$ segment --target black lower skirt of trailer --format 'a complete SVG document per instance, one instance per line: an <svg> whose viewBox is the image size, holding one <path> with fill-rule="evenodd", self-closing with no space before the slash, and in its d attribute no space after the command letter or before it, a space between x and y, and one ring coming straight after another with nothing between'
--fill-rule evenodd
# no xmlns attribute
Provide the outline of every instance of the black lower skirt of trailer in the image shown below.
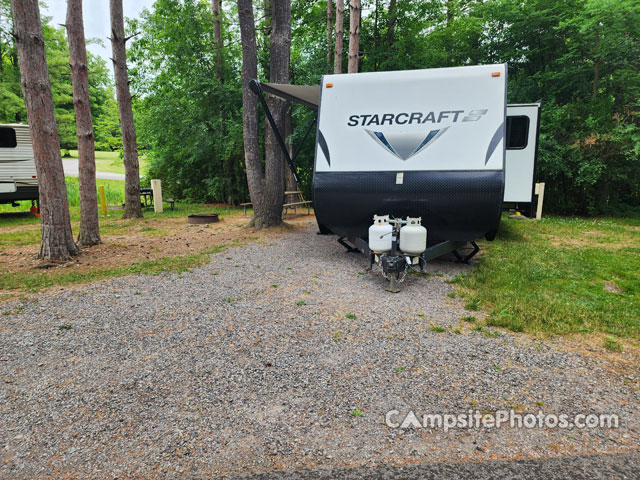
<svg viewBox="0 0 640 480"><path fill-rule="evenodd" d="M38 186L28 185L30 186L18 186L15 192L4 193L0 193L0 203L10 203L20 201L27 201L31 200L34 201L39 199L39 191Z"/></svg>
<svg viewBox="0 0 640 480"><path fill-rule="evenodd" d="M430 245L446 241L457 241L468 242L486 236L491 240L497 231L500 220L504 185L504 171L404 171L403 184L396 184L396 172L315 172L313 186L314 209L319 225L347 237L357 237L366 239L374 215L390 215L394 217L421 217L423 226L427 227L427 238Z"/></svg>

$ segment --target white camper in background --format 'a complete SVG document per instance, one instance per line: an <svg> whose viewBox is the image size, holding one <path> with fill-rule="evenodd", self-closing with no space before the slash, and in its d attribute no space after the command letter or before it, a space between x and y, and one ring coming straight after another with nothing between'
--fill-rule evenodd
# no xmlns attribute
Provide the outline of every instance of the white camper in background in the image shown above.
<svg viewBox="0 0 640 480"><path fill-rule="evenodd" d="M15 204L19 201L37 201L39 196L37 176L29 126L20 124L6 124L0 126L0 203L8 203Z"/></svg>
<svg viewBox="0 0 640 480"><path fill-rule="evenodd" d="M540 115L541 103L531 104L511 104L507 106L507 112L505 176L504 203L516 204L516 209L523 212L527 216L531 216L534 210L534 191L536 163L537 158Z"/></svg>

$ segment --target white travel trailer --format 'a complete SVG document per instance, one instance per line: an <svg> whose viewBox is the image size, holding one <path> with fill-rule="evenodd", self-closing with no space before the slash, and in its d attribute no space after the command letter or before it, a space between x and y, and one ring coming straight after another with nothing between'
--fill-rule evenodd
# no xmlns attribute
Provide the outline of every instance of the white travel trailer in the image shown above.
<svg viewBox="0 0 640 480"><path fill-rule="evenodd" d="M313 185L313 204L320 232L337 234L342 245L347 241L376 261L380 259L370 247L369 228L374 217L396 219L397 225L411 223L411 229L426 227L427 233L424 252L420 255L405 255L409 266L419 264L451 251L464 261L468 261L478 250L475 240L482 237L492 240L497 233L504 201L531 203L532 197L539 105L515 105L513 118L507 118L507 64L322 76L321 86L297 86L250 82L250 87L259 97L277 136L282 140L273 122L262 92L274 94L318 110ZM457 251L470 242L474 250L464 258ZM404 255L396 244L391 251L398 259ZM282 141L285 158L293 165ZM400 260L393 268L407 268ZM385 238L398 238L394 233ZM513 175L508 173L513 164Z"/></svg>
<svg viewBox="0 0 640 480"><path fill-rule="evenodd" d="M29 126L20 124L6 124L0 126L0 203L11 203L15 205L17 201L28 201L37 202L39 193L37 176L32 145L32 141Z"/></svg>

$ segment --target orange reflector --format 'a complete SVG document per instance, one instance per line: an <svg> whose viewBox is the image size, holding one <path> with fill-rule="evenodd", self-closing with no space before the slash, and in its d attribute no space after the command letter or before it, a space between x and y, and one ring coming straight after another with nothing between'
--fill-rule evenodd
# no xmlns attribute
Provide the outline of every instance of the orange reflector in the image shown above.
<svg viewBox="0 0 640 480"><path fill-rule="evenodd" d="M494 77L500 77L501 73L499 72L492 72L491 76Z"/></svg>
<svg viewBox="0 0 640 480"><path fill-rule="evenodd" d="M333 87L333 83L328 83L324 86L326 86L326 88L331 88Z"/></svg>

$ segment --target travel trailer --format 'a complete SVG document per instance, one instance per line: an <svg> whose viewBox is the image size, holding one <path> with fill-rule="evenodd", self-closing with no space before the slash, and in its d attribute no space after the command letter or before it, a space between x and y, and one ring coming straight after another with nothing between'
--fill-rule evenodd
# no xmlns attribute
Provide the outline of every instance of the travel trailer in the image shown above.
<svg viewBox="0 0 640 480"><path fill-rule="evenodd" d="M539 104L513 106L507 107L507 64L464 67L322 76L320 86L300 86L250 82L250 88L258 95L295 176L295 169L269 111L263 92L274 94L318 110L313 181L313 204L320 232L337 234L341 244L364 252L388 274L391 257L396 279L408 268L418 265L422 268L427 261L450 251L466 262L479 250L474 241L483 236L492 241L498 229L504 202L531 203L533 199L533 180L537 145ZM425 239L421 254L413 245L409 255L401 249L403 229ZM459 253L465 245L472 245L472 251L464 256ZM373 231L384 232L372 240Z"/></svg>
<svg viewBox="0 0 640 480"><path fill-rule="evenodd" d="M0 126L0 203L10 203L16 206L18 201L31 201L34 205L39 199L38 183L29 126L20 124L5 124Z"/></svg>

